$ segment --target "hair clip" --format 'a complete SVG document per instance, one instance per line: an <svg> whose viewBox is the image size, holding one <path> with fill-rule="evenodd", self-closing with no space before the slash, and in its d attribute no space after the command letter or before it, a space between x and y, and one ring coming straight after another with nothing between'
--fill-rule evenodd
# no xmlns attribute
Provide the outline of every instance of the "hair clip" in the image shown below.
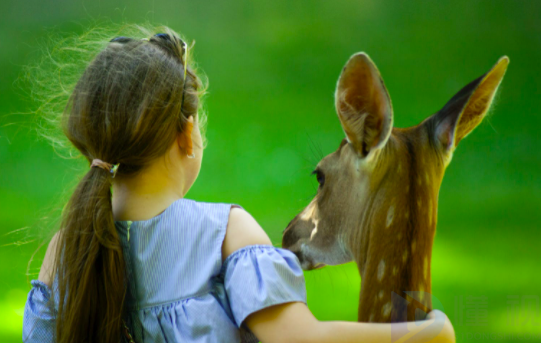
<svg viewBox="0 0 541 343"><path fill-rule="evenodd" d="M169 35L165 33L158 33L153 36L161 38L166 39L170 39Z"/></svg>
<svg viewBox="0 0 541 343"><path fill-rule="evenodd" d="M110 40L110 42L114 42L125 43L131 40L131 38L126 37L122 36L118 36L120 37L116 37Z"/></svg>
<svg viewBox="0 0 541 343"><path fill-rule="evenodd" d="M119 167L119 163L115 164L114 164L110 170L111 174L113 179L116 175L117 171Z"/></svg>

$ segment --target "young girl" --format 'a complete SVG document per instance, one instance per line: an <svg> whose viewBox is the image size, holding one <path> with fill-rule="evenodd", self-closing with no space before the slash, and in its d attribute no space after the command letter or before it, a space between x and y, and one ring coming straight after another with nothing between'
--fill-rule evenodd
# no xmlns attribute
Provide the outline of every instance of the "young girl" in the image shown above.
<svg viewBox="0 0 541 343"><path fill-rule="evenodd" d="M296 256L289 251L273 247L267 234L241 206L229 204L197 202L184 197L198 176L203 155L203 139L200 131L201 113L197 113L203 84L187 62L187 47L175 32L165 28L147 37L114 37L88 66L75 86L63 115L63 132L89 162L90 168L76 188L63 213L61 229L50 242L38 279L33 281L24 312L23 337L24 342L155 342L265 342L390 342L408 336L411 342L454 342L454 333L451 324L443 312L433 311L425 322L385 324L317 321L306 305L306 294L303 273Z"/></svg>

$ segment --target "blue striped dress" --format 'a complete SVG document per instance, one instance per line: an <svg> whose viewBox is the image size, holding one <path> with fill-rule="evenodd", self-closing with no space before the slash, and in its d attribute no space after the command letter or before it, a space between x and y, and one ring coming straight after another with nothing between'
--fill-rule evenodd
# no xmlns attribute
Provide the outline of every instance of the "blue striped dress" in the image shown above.
<svg viewBox="0 0 541 343"><path fill-rule="evenodd" d="M130 313L126 320L136 343L152 342L258 342L255 337L242 322L249 314L272 305L295 301L306 302L306 292L303 274L297 257L289 251L265 245L253 245L244 247L234 252L222 263L221 247L226 231L231 204L199 202L183 198L175 201L162 213L148 220L140 221L119 221L115 222L123 247L129 281L126 302ZM38 280L32 280L24 312L23 327L23 342L54 342L55 321L58 299L47 285ZM50 301L54 304L52 308L46 304ZM52 288L56 289L56 278Z"/></svg>

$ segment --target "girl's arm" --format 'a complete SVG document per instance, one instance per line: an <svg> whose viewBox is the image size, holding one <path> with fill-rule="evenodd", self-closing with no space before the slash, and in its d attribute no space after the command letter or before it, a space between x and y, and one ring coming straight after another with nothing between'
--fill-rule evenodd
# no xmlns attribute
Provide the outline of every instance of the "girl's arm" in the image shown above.
<svg viewBox="0 0 541 343"><path fill-rule="evenodd" d="M265 308L248 316L245 322L252 331L263 343L272 342L297 343L311 342L315 343L324 342L344 343L354 342L373 343L391 342L395 343L404 342L412 343L416 342L451 343L455 342L455 335L454 330L449 320L442 311L435 310L429 313L429 319L415 322L399 323L363 323L339 321L318 321L304 303L298 302L293 302Z"/></svg>
<svg viewBox="0 0 541 343"><path fill-rule="evenodd" d="M357 343L384 342L394 343L405 342L412 343L416 342L451 343L455 342L455 334L451 323L442 311L435 310L430 312L427 320L412 322L387 324L379 323L363 323L339 321L318 321L303 302L290 302L264 308L249 315L244 322L263 343L272 342L288 343L307 342L331 342L338 343L353 342ZM222 248L222 255L223 259L238 249L251 244L271 244L269 237L251 215L243 209L233 207L230 212L226 233Z"/></svg>

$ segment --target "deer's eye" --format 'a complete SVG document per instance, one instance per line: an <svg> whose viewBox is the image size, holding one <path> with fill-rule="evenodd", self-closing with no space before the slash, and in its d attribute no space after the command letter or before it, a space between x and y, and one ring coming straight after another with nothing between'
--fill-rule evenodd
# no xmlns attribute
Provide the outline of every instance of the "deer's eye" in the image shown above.
<svg viewBox="0 0 541 343"><path fill-rule="evenodd" d="M311 173L316 175L317 181L319 184L320 188L323 187L323 186L325 182L325 176L323 172L319 169L316 169Z"/></svg>

